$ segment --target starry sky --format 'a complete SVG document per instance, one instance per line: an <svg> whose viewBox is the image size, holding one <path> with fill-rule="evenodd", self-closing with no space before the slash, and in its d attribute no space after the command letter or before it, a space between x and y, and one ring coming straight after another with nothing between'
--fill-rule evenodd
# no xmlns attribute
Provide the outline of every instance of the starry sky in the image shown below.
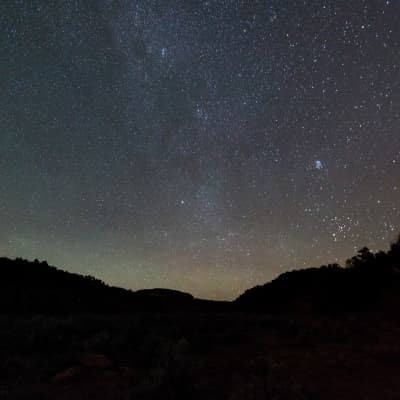
<svg viewBox="0 0 400 400"><path fill-rule="evenodd" d="M38 258L69 271L93 275L110 284L133 289L157 287L177 288L202 298L233 299L249 287L269 281L286 270L343 261L362 246L384 250L400 231L400 1L391 0L251 0L13 0L5 0L0 3L0 255L11 257Z"/></svg>

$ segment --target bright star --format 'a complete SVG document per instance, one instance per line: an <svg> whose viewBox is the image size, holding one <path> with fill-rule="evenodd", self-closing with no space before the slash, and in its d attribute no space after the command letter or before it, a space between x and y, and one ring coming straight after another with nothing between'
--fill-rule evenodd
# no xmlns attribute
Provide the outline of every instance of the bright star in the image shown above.
<svg viewBox="0 0 400 400"><path fill-rule="evenodd" d="M321 160L316 160L315 163L315 168L319 170L323 169L323 164Z"/></svg>

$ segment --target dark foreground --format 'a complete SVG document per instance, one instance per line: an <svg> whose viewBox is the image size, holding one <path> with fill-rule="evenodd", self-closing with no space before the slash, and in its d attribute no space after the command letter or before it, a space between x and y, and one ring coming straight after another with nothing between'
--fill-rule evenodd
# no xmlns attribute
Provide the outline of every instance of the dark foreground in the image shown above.
<svg viewBox="0 0 400 400"><path fill-rule="evenodd" d="M82 315L55 317L39 316L0 317L0 399L261 399L333 399L400 399L400 318L377 313L330 316L246 315L238 313L162 314L147 314L129 315Z"/></svg>

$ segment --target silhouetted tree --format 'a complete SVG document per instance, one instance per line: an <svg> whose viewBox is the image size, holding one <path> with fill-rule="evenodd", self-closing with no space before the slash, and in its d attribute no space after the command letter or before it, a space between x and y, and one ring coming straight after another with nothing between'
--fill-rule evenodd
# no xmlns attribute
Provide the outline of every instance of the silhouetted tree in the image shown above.
<svg viewBox="0 0 400 400"><path fill-rule="evenodd" d="M351 258L346 261L346 267L349 268L358 268L362 267L364 268L373 267L374 265L375 259L375 255L371 252L369 248L365 247L364 247L358 251L357 255Z"/></svg>
<svg viewBox="0 0 400 400"><path fill-rule="evenodd" d="M390 257L391 261L397 263L397 264L400 268L400 234L397 239L394 243L391 244L390 249L388 252L388 256Z"/></svg>

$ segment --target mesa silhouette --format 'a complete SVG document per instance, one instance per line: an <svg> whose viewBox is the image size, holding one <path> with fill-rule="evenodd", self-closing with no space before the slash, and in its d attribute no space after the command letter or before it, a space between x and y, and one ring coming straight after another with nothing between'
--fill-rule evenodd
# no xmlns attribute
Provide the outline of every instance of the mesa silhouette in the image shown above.
<svg viewBox="0 0 400 400"><path fill-rule="evenodd" d="M367 248L361 249L358 254L347 261L345 267L336 264L287 272L270 282L247 290L233 302L225 302L196 299L191 294L169 289L150 289L134 291L108 286L102 281L91 276L84 276L64 271L48 265L46 261L42 262L36 260L32 262L19 258L13 260L6 258L0 258L0 313L87 313L98 313L144 311L166 311L171 312L192 311L226 311L286 313L295 312L329 312L327 313L366 311L373 309L391 309L400 306L400 237L392 244L387 252L382 251L374 253Z"/></svg>

